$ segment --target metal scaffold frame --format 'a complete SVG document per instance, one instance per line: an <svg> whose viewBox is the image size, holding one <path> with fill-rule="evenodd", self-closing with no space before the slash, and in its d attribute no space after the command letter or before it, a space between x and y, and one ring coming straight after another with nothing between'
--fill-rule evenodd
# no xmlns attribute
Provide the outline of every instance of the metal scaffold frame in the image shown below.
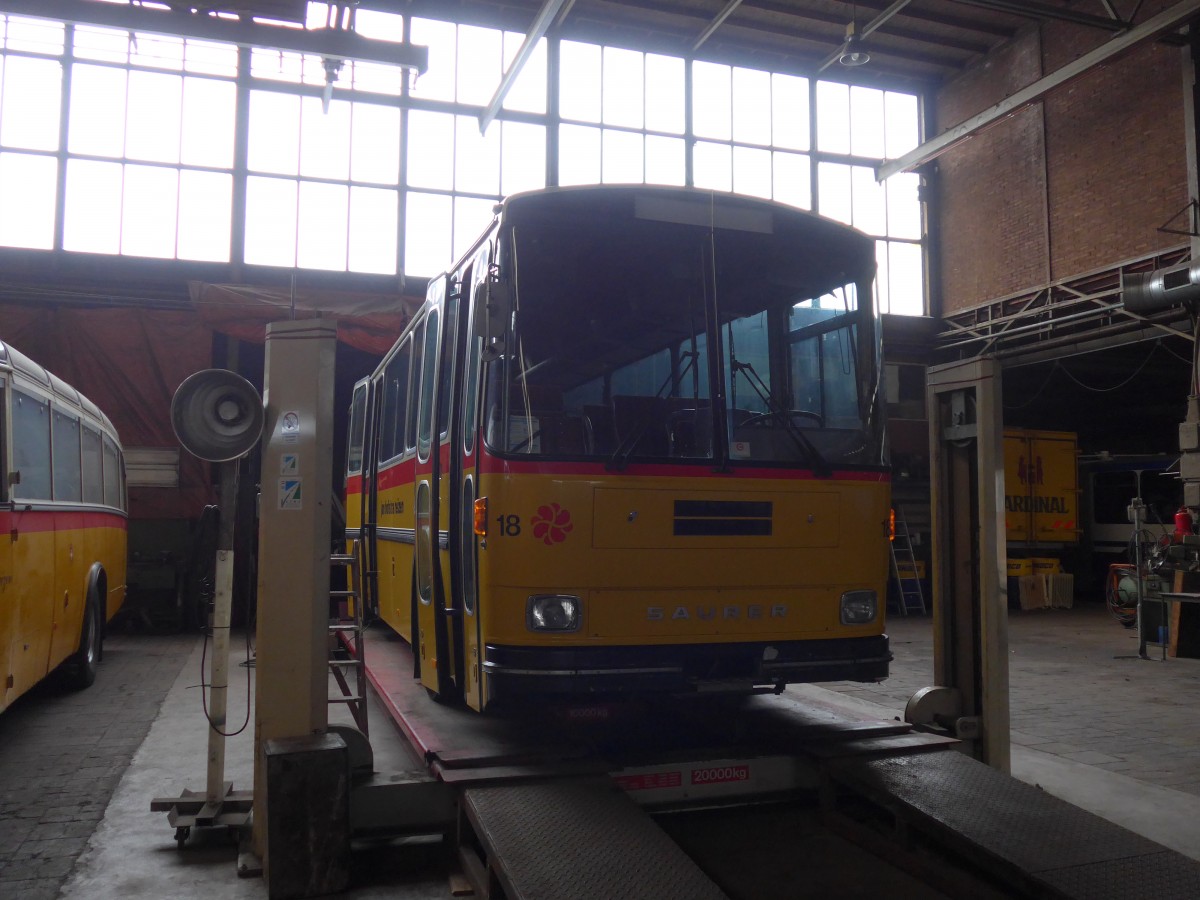
<svg viewBox="0 0 1200 900"><path fill-rule="evenodd" d="M942 316L946 328L936 336L939 350L953 354L947 358L964 359L986 354L995 358L1020 356L1023 362L1034 362L1042 352L1053 358L1166 336L1193 340L1185 313L1178 308L1151 315L1141 315L1125 310L1121 298L1122 283L1128 276L1152 271L1190 259L1189 246L1182 245L1060 280Z"/></svg>

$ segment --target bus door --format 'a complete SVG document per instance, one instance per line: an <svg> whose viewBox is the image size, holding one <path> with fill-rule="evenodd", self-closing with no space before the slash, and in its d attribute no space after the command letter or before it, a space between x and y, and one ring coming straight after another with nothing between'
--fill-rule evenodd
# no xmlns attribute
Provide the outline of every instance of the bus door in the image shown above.
<svg viewBox="0 0 1200 900"><path fill-rule="evenodd" d="M415 583L413 648L419 659L420 680L425 687L440 695L450 695L453 690L453 660L450 654L444 595L440 573L440 467L437 416L438 365L445 308L445 277L430 281L427 295L426 314L421 345L415 348L414 378L420 373L417 397L417 449L414 478L415 549L414 579Z"/></svg>
<svg viewBox="0 0 1200 900"><path fill-rule="evenodd" d="M19 629L19 605L16 594L17 587L13 576L12 539L0 540L0 680L0 711L6 708L11 698L15 698L13 673L15 661L12 656ZM0 378L0 533L9 536L13 534L15 528L9 481L9 446L7 381Z"/></svg>
<svg viewBox="0 0 1200 900"><path fill-rule="evenodd" d="M453 576L453 597L456 611L455 648L462 694L467 705L475 709L482 709L480 619L477 604L477 549L474 528L474 506L477 495L478 469L476 446L478 433L477 407L483 337L474 326L475 316L480 314L474 304L475 286L487 281L491 243L485 243L464 272L461 284L458 345L462 350L456 354L457 374L454 386L458 402L451 410L451 465L448 479L452 488L447 509L447 528Z"/></svg>

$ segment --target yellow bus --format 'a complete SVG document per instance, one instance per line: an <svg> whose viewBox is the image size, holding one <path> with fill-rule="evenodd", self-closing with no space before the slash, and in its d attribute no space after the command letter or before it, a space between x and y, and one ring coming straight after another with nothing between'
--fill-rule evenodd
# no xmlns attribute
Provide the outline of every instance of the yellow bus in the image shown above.
<svg viewBox="0 0 1200 900"><path fill-rule="evenodd" d="M92 401L12 347L0 342L0 531L5 535L0 544L0 671L4 678L0 712L61 665L71 684L80 689L93 683L102 653L103 629L124 601L126 587L127 505L122 449L112 424Z"/></svg>
<svg viewBox="0 0 1200 900"><path fill-rule="evenodd" d="M362 538L373 578L367 607L412 644L416 674L432 694L482 710L517 698L668 692L781 690L788 682L884 679L891 658L884 626L890 487L882 413L880 323L873 295L875 243L862 233L813 214L767 201L683 188L601 186L551 189L512 196L499 205L490 227L450 272L429 281L426 302L372 376L356 385L351 405L346 474L348 538Z"/></svg>

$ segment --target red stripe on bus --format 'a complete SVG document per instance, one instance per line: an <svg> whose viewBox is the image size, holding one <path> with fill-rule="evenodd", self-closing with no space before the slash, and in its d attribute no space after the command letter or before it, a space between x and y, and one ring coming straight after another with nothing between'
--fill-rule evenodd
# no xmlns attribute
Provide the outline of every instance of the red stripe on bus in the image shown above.
<svg viewBox="0 0 1200 900"><path fill-rule="evenodd" d="M388 468L379 472L377 479L377 487L380 491L406 484L410 484L414 481L415 467L415 458L410 458L392 465Z"/></svg>
<svg viewBox="0 0 1200 900"><path fill-rule="evenodd" d="M38 510L23 511L18 507L16 510L0 512L0 531L7 532L29 533L102 528L118 528L125 531L127 524L125 517L115 513L69 510L58 511Z"/></svg>

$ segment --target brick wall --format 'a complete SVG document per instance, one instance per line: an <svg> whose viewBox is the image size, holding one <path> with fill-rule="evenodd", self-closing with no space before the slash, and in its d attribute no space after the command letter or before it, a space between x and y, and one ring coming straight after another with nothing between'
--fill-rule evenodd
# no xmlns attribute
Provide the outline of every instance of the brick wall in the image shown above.
<svg viewBox="0 0 1200 900"><path fill-rule="evenodd" d="M1157 230L1187 204L1181 48L1147 43L1110 64L1095 69L940 157L936 163L942 243L940 286L935 281L934 308L950 312L1183 243L1187 239ZM936 102L937 132L962 121L1106 41L1109 34L1064 23L1049 22L1028 29L940 92ZM1170 4L1168 0L1150 0L1138 17L1139 22Z"/></svg>

